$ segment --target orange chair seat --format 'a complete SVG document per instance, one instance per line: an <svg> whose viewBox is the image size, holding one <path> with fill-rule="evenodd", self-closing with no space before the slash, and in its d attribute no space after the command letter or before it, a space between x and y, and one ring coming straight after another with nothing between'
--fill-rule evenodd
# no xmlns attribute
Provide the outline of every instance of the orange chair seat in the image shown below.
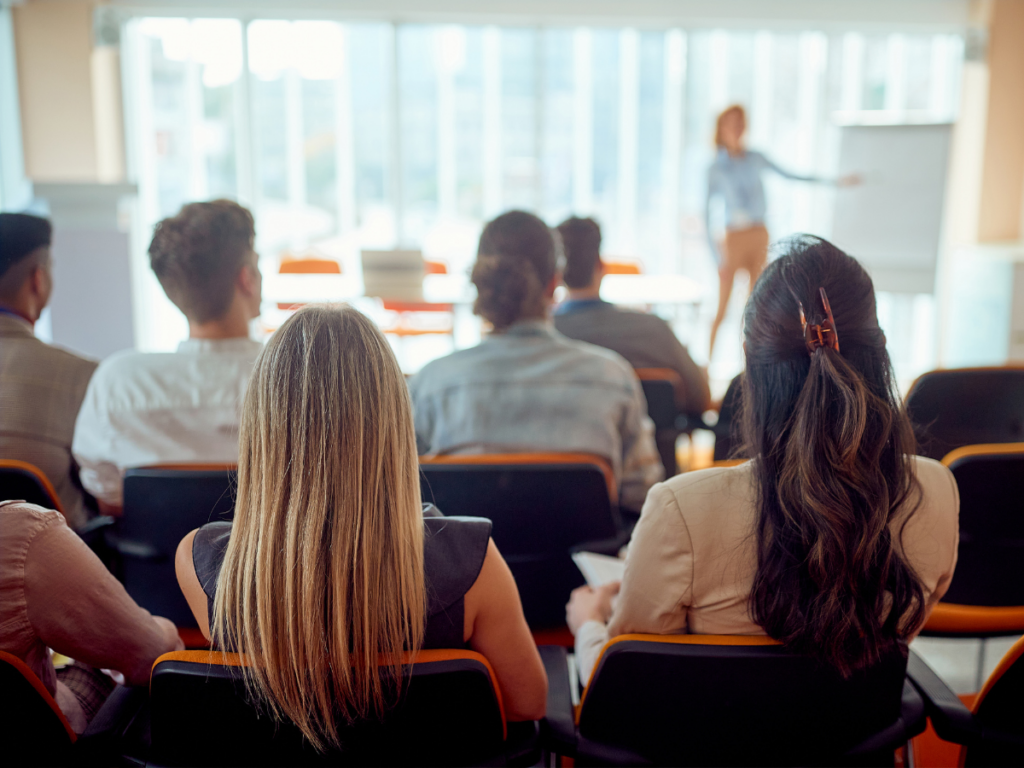
<svg viewBox="0 0 1024 768"><path fill-rule="evenodd" d="M994 607L951 604L939 602L935 607L924 627L924 631L968 635L1024 632L1024 606Z"/></svg>

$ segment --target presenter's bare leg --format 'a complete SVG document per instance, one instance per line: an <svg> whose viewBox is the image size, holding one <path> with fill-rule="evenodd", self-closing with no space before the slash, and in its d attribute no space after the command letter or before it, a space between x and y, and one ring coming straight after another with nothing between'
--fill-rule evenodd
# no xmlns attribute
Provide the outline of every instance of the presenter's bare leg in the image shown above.
<svg viewBox="0 0 1024 768"><path fill-rule="evenodd" d="M746 270L749 276L749 285L751 289L759 277L767 261L769 238L766 228L761 224L746 229L727 231L726 236L721 248L722 262L719 267L720 288L719 305L711 330L708 359L710 363L720 325L724 320L737 271Z"/></svg>
<svg viewBox="0 0 1024 768"><path fill-rule="evenodd" d="M723 244L722 251L722 262L719 266L718 272L720 283L720 292L717 312L712 324L708 355L708 361L710 365L719 328L724 319L731 294L737 270L730 262L727 246Z"/></svg>

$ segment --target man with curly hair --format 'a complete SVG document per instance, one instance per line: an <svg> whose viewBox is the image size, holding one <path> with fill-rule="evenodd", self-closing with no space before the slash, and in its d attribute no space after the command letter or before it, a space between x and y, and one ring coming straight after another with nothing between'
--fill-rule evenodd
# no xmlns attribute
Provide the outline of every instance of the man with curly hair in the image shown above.
<svg viewBox="0 0 1024 768"><path fill-rule="evenodd" d="M121 352L102 362L89 386L77 422L72 446L84 487L108 508L122 505L122 475L127 468L160 463L236 463L240 404L261 343L249 339L249 323L260 314L262 280L254 247L254 224L251 212L230 200L186 204L177 215L158 222L149 250L151 267L168 297L188 319L189 337L172 353Z"/></svg>

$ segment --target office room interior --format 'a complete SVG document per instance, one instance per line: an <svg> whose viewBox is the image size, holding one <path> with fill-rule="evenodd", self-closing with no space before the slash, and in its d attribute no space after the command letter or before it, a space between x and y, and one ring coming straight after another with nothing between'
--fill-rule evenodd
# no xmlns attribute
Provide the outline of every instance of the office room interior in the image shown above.
<svg viewBox="0 0 1024 768"><path fill-rule="evenodd" d="M25 437L11 339L0 325L0 502L20 499L25 478L49 491L53 504L143 610L167 616L153 585L130 586L135 561L170 577L186 652L212 646L174 560L183 530L167 541L122 545L128 538L155 534L130 522L131 480L194 471L232 493L256 493L236 448L259 404L244 391L253 360L262 382L290 337L324 305L347 305L359 314L334 318L364 343L383 335L382 366L395 359L419 457L423 499L450 515L491 518L538 646L565 649L544 657L549 707L522 751L510 758L517 699L511 693L502 759L523 764L672 763L673 755L588 726L580 695L605 667L584 664L581 628L560 618L571 589L621 581L633 524L654 537L654 497L688 474L754 466L762 491L769 469L750 438L765 403L747 373L756 364L757 283L783 274L776 263L816 249L849 255L870 279L882 350L891 362L892 408L915 431L915 453L945 465L957 485L959 576L991 556L989 577L1017 582L1018 601L957 591L911 634L907 687L925 703L893 753L900 765L941 766L982 754L982 725L963 736L914 666L918 658L982 722L981 698L1024 652L1024 227L1024 0L210 0L0 0L0 212L45 218L48 286L41 301L19 305L0 271L0 320L100 367L82 380L62 451L72 477L53 478L18 441ZM251 216L253 256L231 299L250 346L230 363L246 367L231 404L200 404L188 430L216 421L222 451L160 454L163 441L143 441L136 461L109 411L147 395L148 379L96 392L131 361L162 357L164 387L203 371L174 371L174 355L225 336L192 313L156 265L163 247L160 234L184 223L189 204L232 201L209 215ZM516 334L543 334L578 351L599 344L604 366L623 366L627 384L611 457L553 424L502 426L499 411L525 413L596 362L587 358L545 388L512 391L540 358L503 359L508 381L487 379L488 398L468 392ZM516 516L508 479L537 466L573 468L598 455L597 492L615 523L564 548L556 576L529 569L506 512ZM492 252L539 220L552 245L552 271L536 273L540 311L510 323L495 309L488 269L516 271ZM598 308L659 318L684 359L683 367L640 359L597 338L614 315L582 317ZM213 758L157 749L127 728L86 739L74 718L62 721L80 741L56 759L138 764ZM802 359L843 354L842 297L816 285L789 320L807 340ZM983 480L990 517L973 529L970 460L990 454L1014 463ZM636 402L655 457L634 498L637 456L624 425ZM554 722L555 663L562 663L580 722ZM234 498L196 492L202 522L233 513ZM585 281L572 285L570 251L598 237ZM504 457L492 492L466 479L496 457ZM980 420L948 439L938 431L960 407ZM539 608L526 593L563 578L576 581ZM322 727L297 721L305 751L271 753L305 759ZM0 267L22 258L21 237L4 233ZM1003 754L1024 763L1024 731L1013 730ZM168 484L156 506L173 508L178 486ZM577 407L589 409L598 396L581 385ZM1024 681L1010 705L1024 723ZM623 600L640 568L626 560ZM481 755L447 757L429 760L472 765ZM936 395L948 372L958 395ZM473 437L473 418L498 426ZM971 610L997 612L971 628ZM46 642L63 664L81 662ZM92 461L105 444L119 458ZM847 484L838 496L870 492ZM969 548L988 535L992 550ZM225 563L242 555L233 540ZM119 691L133 680L113 674ZM888 396L871 389L869 405Z"/></svg>

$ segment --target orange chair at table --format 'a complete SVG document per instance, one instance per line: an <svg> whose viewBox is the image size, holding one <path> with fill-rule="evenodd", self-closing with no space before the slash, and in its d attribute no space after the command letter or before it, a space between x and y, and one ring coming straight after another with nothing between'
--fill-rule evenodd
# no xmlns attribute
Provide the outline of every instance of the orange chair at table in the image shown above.
<svg viewBox="0 0 1024 768"><path fill-rule="evenodd" d="M333 259L328 259L313 257L295 257L286 255L282 260L278 272L282 274L303 274L310 275L341 274L342 270L339 262ZM279 310L294 310L304 306L300 303L293 303L279 302L277 305Z"/></svg>
<svg viewBox="0 0 1024 768"><path fill-rule="evenodd" d="M446 327L433 328L429 327L417 327L413 322L414 315L420 313L442 313L451 316L455 308L452 303L437 303L421 301L407 301L388 299L382 299L384 309L398 314L398 319L393 326L382 330L386 333L401 337L406 337L426 335L450 335L453 330L454 317ZM445 263L440 261L424 260L424 275L448 275L448 269Z"/></svg>
<svg viewBox="0 0 1024 768"><path fill-rule="evenodd" d="M643 273L642 264L636 260L613 258L602 258L602 262L605 274L610 275L640 275Z"/></svg>

